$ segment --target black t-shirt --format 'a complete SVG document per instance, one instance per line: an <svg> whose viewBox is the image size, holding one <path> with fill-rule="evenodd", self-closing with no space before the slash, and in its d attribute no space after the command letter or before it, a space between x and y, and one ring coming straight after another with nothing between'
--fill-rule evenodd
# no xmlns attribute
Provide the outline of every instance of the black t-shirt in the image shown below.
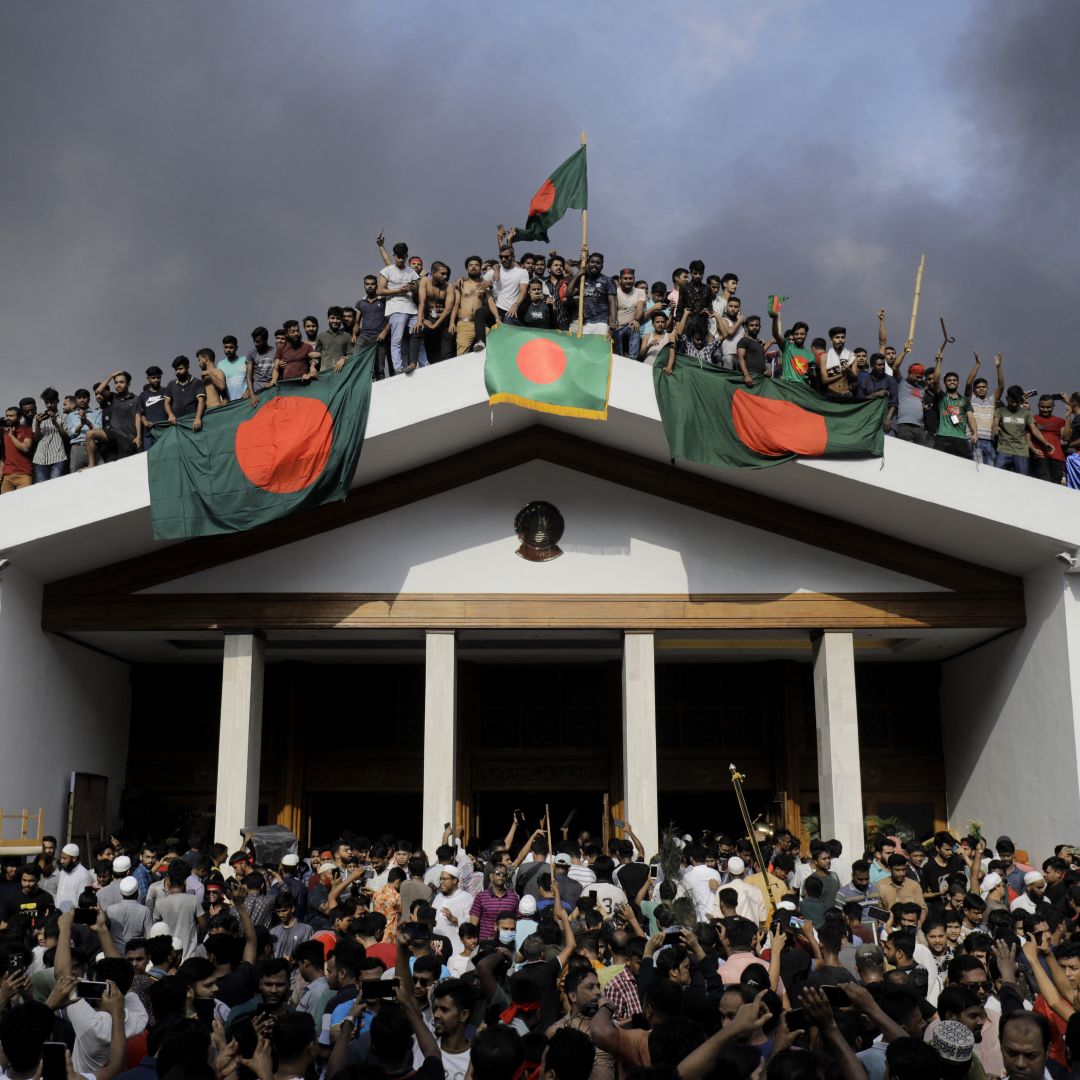
<svg viewBox="0 0 1080 1080"><path fill-rule="evenodd" d="M163 399L165 395L165 390L163 387L156 390L144 389L137 397L137 412L145 417L148 422L153 424L164 423L167 419Z"/></svg>
<svg viewBox="0 0 1080 1080"><path fill-rule="evenodd" d="M16 915L21 912L34 916L47 911L55 906L54 898L45 890L37 888L29 895L23 894L20 886L17 892L8 895L2 909L4 922L9 922Z"/></svg>
<svg viewBox="0 0 1080 1080"><path fill-rule="evenodd" d="M762 344L758 339L745 336L738 342L737 347L745 350L745 360L748 371L755 374L765 375L766 369L766 354Z"/></svg>
<svg viewBox="0 0 1080 1080"><path fill-rule="evenodd" d="M618 866L614 876L618 885L622 888L630 902L634 902L642 886L649 877L649 864L642 862L632 862Z"/></svg>
<svg viewBox="0 0 1080 1080"><path fill-rule="evenodd" d="M519 308L518 317L523 325L534 328L555 329L555 322L552 308L542 299L540 302L534 303L529 302Z"/></svg>
<svg viewBox="0 0 1080 1080"><path fill-rule="evenodd" d="M256 995L258 984L255 966L250 962L242 961L234 970L219 978L217 998L232 1009L250 1000Z"/></svg>
<svg viewBox="0 0 1080 1080"><path fill-rule="evenodd" d="M182 383L175 379L170 382L166 388L165 394L170 400L174 415L178 417L196 412L198 397L206 397L204 384L201 379L189 375L189 379Z"/></svg>
<svg viewBox="0 0 1080 1080"><path fill-rule="evenodd" d="M135 434L135 416L139 398L133 393L129 392L125 395L113 394L110 405L108 421L106 425L109 431L134 439Z"/></svg>

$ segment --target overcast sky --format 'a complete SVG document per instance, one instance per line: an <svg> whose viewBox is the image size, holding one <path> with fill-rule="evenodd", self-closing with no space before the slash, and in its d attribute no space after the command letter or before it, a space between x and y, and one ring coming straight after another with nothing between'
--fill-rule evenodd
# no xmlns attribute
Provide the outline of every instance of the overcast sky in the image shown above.
<svg viewBox="0 0 1080 1080"><path fill-rule="evenodd" d="M874 347L877 306L887 307L892 340L903 343L919 254L928 257L915 352L928 360L940 341L939 315L956 337L946 362L966 373L973 350L1005 353L1009 381L1044 390L1080 389L1067 337L1078 294L1076 191L1080 190L1080 4L1067 0L910 0L905 5L843 0L737 0L677 3L383 4L265 0L3 0L0 21L7 47L0 71L0 249L2 257L0 373L8 401L54 383L64 394L121 367L137 372L235 333L246 347L250 328L356 301L364 274L378 269L377 230L460 272L466 254L494 255L496 223L522 224L532 192L589 131L590 246L605 253L609 269L630 264L651 281L699 256L709 272L739 272L745 308L761 311L769 291L789 294L785 320L807 319L814 335L846 322L850 344ZM576 213L554 228L552 242L569 253L580 243Z"/></svg>

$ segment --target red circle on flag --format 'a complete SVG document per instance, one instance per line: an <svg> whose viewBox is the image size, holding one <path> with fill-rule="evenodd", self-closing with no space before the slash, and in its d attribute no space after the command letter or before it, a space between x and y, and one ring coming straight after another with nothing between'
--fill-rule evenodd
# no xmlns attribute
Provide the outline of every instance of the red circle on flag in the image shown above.
<svg viewBox="0 0 1080 1080"><path fill-rule="evenodd" d="M242 472L255 486L271 492L283 494L297 492L311 485L323 471L329 458L332 444L333 420L325 405L316 399L297 397L277 397L262 406L253 417L238 426L235 438L235 453Z"/></svg>
<svg viewBox="0 0 1080 1080"><path fill-rule="evenodd" d="M528 212L528 216L542 215L550 210L554 204L556 193L556 188L549 177L542 185L532 198Z"/></svg>
<svg viewBox="0 0 1080 1080"><path fill-rule="evenodd" d="M535 338L522 346L518 351L516 357L516 364L522 375L532 382L540 384L552 383L562 377L567 365L567 356L562 347L552 340L545 338Z"/></svg>
<svg viewBox="0 0 1080 1080"><path fill-rule="evenodd" d="M819 456L824 453L828 442L828 433L825 418L790 402L755 396L737 389L732 398L732 420L739 439L750 449L763 456L780 456L790 453L808 456Z"/></svg>

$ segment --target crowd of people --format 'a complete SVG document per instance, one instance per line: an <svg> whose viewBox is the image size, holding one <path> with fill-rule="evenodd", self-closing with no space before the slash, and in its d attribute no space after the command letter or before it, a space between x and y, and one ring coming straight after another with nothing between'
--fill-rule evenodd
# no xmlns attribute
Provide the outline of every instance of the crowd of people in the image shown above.
<svg viewBox="0 0 1080 1080"><path fill-rule="evenodd" d="M695 837L665 833L660 853L649 856L631 828L605 845L587 834L554 842L541 826L521 843L516 820L508 835L484 848L457 840L448 827L430 855L401 837L370 840L346 831L327 847L263 858L253 838L237 851L199 841L135 845L114 837L89 852L46 836L39 856L5 859L0 889L0 1075L11 1080L226 1080L406 1080L758 1080L934 1080L938 1078L1060 1080L1080 1070L1080 851L1061 844L1035 868L1009 839L936 833L924 846L880 835L841 880L832 865L844 855L836 840L803 843L781 828L767 847L708 830Z"/></svg>
<svg viewBox="0 0 1080 1080"><path fill-rule="evenodd" d="M264 325L254 328L244 354L235 335L224 335L219 349L199 347L195 366L182 354L171 361L171 379L156 363L146 369L142 380L121 369L64 397L52 386L5 409L0 494L150 449L160 428L190 414L197 432L207 410L242 399L257 407L261 392L281 381L309 382L336 372L362 348L377 346L374 379L389 378L484 347L487 331L500 324L609 336L616 354L662 366L672 376L676 352L731 373L749 385L769 377L801 382L833 400L887 399L883 425L887 434L981 463L1080 489L1080 393L1042 393L1007 384L1001 354L994 357L994 386L982 373L978 353L962 387L958 372L943 370L943 351L936 352L933 365L908 361L914 344L907 340L899 353L889 342L883 309L878 311L878 350L848 346L846 327L838 325L813 339L805 321L783 330L780 298L770 297L769 339L762 316L742 307L737 273L707 274L700 259L651 284L630 266L609 277L603 255L591 251L583 263L557 254L515 253L513 231L498 227L498 259L466 258L463 275L452 282L450 265L436 259L429 268L401 242L388 253L382 233L376 238L383 269L363 279L364 294L352 305L333 305L327 309L325 329L316 316L285 320L272 334Z"/></svg>

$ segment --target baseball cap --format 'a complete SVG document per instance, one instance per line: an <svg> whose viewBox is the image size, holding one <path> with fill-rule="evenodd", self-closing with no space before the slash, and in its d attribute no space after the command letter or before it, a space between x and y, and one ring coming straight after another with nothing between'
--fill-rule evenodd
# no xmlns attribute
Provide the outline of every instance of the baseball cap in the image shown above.
<svg viewBox="0 0 1080 1080"><path fill-rule="evenodd" d="M555 865L567 867L572 866L572 859L570 855L565 853L560 853L555 856L553 861Z"/></svg>
<svg viewBox="0 0 1080 1080"><path fill-rule="evenodd" d="M884 958L882 950L878 946L871 944L862 944L855 949L855 958L857 965L860 961L864 964L874 966L884 966Z"/></svg>

